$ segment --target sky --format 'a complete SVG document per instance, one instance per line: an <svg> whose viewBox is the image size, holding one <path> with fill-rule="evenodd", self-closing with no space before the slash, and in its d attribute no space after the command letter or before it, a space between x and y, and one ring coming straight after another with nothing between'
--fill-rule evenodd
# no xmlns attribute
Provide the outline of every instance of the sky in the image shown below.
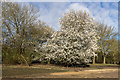
<svg viewBox="0 0 120 80"><path fill-rule="evenodd" d="M31 2L30 4L34 5L36 8L40 10L40 17L41 21L43 21L47 24L53 28L57 31L60 30L59 18L63 17L63 14L70 10L70 9L79 10L84 10L90 14L94 19L94 20L108 25L109 26L111 26L115 28L115 31L118 31L118 3L116 2Z"/></svg>

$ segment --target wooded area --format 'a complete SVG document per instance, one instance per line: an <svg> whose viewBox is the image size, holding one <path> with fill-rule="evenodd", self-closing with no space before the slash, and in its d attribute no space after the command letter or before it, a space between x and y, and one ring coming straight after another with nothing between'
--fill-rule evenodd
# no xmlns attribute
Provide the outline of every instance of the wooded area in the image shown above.
<svg viewBox="0 0 120 80"><path fill-rule="evenodd" d="M61 27L60 31L56 31L48 25L42 21L41 21L39 17L40 17L39 10L37 9L32 5L28 4L28 5L24 4L20 4L16 3L6 2L7 3L3 3L2 10L2 22L3 20L2 27L2 60L3 64L22 64L29 65L29 66L33 63L38 62L41 64L53 64L67 66L79 66L83 64L87 64L89 63L93 64L97 63L110 64L116 64L120 63L120 58L119 60L120 55L120 51L119 50L120 46L118 44L118 33L114 31L114 27L98 22L95 22L91 16L86 12L82 11L77 11L71 10L67 13L60 19L60 23Z"/></svg>

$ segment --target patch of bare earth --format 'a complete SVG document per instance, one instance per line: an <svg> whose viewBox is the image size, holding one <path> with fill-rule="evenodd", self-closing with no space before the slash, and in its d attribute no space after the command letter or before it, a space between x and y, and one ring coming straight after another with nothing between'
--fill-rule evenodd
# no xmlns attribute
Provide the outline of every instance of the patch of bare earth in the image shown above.
<svg viewBox="0 0 120 80"><path fill-rule="evenodd" d="M16 76L16 78L21 78L19 77L23 78L21 77L28 78L118 78L118 69L98 69L94 70L86 70L80 71L74 72L76 71L64 72L60 72L50 73L38 74L34 74L22 76Z"/></svg>
<svg viewBox="0 0 120 80"><path fill-rule="evenodd" d="M60 66L48 65L38 65L28 66L30 67L26 66L18 66L14 65L16 66L3 66L4 77L7 78L118 78L118 66L107 66L99 65L95 66L97 65L92 65L89 67L84 68L78 67L64 67Z"/></svg>
<svg viewBox="0 0 120 80"><path fill-rule="evenodd" d="M58 77L61 78L59 77L66 78L118 78L118 69L98 69L96 70L87 70L75 72L65 72L53 73L49 74L53 76L54 76L58 78Z"/></svg>

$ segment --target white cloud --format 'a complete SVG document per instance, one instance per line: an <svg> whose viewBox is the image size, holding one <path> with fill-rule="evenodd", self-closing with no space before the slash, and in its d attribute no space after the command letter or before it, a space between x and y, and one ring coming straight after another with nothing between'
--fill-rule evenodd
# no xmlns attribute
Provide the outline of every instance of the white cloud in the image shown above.
<svg viewBox="0 0 120 80"><path fill-rule="evenodd" d="M67 10L71 9L78 10L86 11L86 12L90 13L89 9L85 7L85 5L77 3L74 3L70 5L69 6Z"/></svg>
<svg viewBox="0 0 120 80"><path fill-rule="evenodd" d="M114 5L117 3L113 3L112 5L109 5L109 3L103 3L103 8L102 8L100 3L91 3L88 7L86 3L74 3L70 5L69 4L69 9L80 10L84 10L91 14L92 17L94 17L95 21L102 22L105 24L107 24L109 26L113 26L115 29L115 31L118 31L118 20L117 22L118 18L118 10L114 8L110 8L110 6L116 7L118 7Z"/></svg>
<svg viewBox="0 0 120 80"><path fill-rule="evenodd" d="M68 3L50 3L49 6L50 4L49 8L50 6L49 10L46 6L41 6L40 4L40 9L41 13L40 11L41 17L40 15L41 20L42 20L52 27L56 30L60 30L59 20L57 20L61 17L62 17L63 14L70 9L87 11L88 13L92 15L95 19L95 21L104 22L104 24L106 24L110 26L111 24L111 26L115 26L117 32L118 30L117 31L118 27L118 10L115 8L117 8L116 3L112 3L110 6L109 3L103 3L103 7L102 8L100 2L92 3L93 2L87 3L82 3L78 2L80 3L70 3L72 4ZM114 8L109 8L112 7Z"/></svg>
<svg viewBox="0 0 120 80"><path fill-rule="evenodd" d="M103 23L108 25L109 26L113 26L115 29L115 31L118 31L118 10L114 8L109 8L111 7L109 6L113 7L111 6L113 5L108 5L108 3L105 3L102 9L101 6L96 4L92 4L90 7L92 8L89 9L92 13L94 15L95 21L103 22ZM94 6L97 6L97 8L94 8ZM88 8L89 8L89 7L88 6Z"/></svg>
<svg viewBox="0 0 120 80"><path fill-rule="evenodd" d="M67 3L53 3L50 5L50 9L48 10L45 6L41 6L40 4L40 15L41 13L40 19L45 22L56 30L60 30L59 19L60 16L61 18L62 14L66 11L64 11Z"/></svg>

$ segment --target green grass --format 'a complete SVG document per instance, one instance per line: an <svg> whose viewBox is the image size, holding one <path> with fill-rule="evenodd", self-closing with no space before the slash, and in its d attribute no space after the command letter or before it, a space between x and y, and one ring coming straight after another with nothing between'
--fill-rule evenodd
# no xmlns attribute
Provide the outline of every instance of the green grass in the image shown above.
<svg viewBox="0 0 120 80"><path fill-rule="evenodd" d="M37 75L41 76L45 75L49 75L49 73L60 72L65 72L77 70L79 71L80 70L86 70L101 69L108 68L113 67L111 68L115 68L119 65L113 64L96 64L92 65L94 64L90 64L89 63L90 67L83 68L79 67L65 67L61 66L49 65L38 65L26 66L14 65L4 66L2 67L3 69L2 73L3 77L3 78L8 77L24 76L31 75L29 76L33 75Z"/></svg>
<svg viewBox="0 0 120 80"><path fill-rule="evenodd" d="M92 67L94 66L98 66L101 67L99 66L110 67L117 67L119 65L115 64L88 64Z"/></svg>
<svg viewBox="0 0 120 80"><path fill-rule="evenodd" d="M116 64L87 64L90 65L118 65Z"/></svg>
<svg viewBox="0 0 120 80"><path fill-rule="evenodd" d="M111 68L118 68L118 65L116 64L88 64L91 66L88 68L93 69L98 69Z"/></svg>
<svg viewBox="0 0 120 80"><path fill-rule="evenodd" d="M51 69L53 68L49 69L40 67L39 68L25 67L26 66L20 67L14 67L16 66L12 67L13 66L7 67L9 66L5 67L3 66L2 76L5 77L17 76L21 75L19 76L24 75L37 74L41 74L42 75L47 73L48 75L48 73L61 72L65 72L68 70L55 69Z"/></svg>

